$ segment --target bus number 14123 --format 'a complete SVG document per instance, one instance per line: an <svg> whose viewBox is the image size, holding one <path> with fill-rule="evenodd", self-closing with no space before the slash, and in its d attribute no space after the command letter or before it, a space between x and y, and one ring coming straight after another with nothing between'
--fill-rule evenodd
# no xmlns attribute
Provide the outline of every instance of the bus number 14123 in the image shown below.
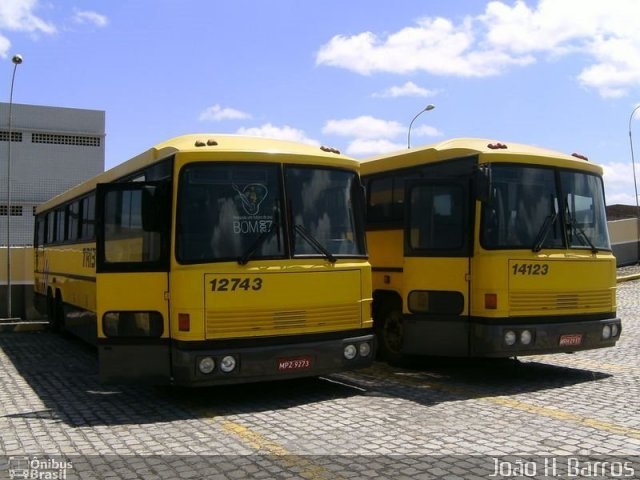
<svg viewBox="0 0 640 480"><path fill-rule="evenodd" d="M516 263L512 265L513 275L547 275L549 271L549 264L518 264Z"/></svg>

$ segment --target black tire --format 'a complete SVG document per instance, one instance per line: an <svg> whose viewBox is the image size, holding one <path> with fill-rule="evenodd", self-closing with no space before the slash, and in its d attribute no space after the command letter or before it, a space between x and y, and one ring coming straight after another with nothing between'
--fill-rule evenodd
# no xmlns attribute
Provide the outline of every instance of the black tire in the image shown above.
<svg viewBox="0 0 640 480"><path fill-rule="evenodd" d="M387 308L380 312L379 320L376 323L376 332L378 343L378 357L386 361L391 364L401 363L405 356L401 352L404 337L404 324L402 312L396 308Z"/></svg>
<svg viewBox="0 0 640 480"><path fill-rule="evenodd" d="M58 293L55 298L52 296L52 292L49 292L47 296L47 318L49 323L49 327L52 332L59 333L64 332L64 312L62 298Z"/></svg>
<svg viewBox="0 0 640 480"><path fill-rule="evenodd" d="M55 321L58 327L58 332L65 332L65 319L63 303L62 297L58 293L55 300Z"/></svg>
<svg viewBox="0 0 640 480"><path fill-rule="evenodd" d="M57 321L56 308L55 301L52 295L51 290L47 294L46 306L47 312L47 318L49 323L49 327L51 331L56 333L60 331L60 326Z"/></svg>

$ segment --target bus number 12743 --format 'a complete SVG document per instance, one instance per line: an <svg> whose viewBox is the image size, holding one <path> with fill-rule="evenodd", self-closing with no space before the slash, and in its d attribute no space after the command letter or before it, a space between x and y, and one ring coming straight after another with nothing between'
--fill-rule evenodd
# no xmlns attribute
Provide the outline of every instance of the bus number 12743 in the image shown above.
<svg viewBox="0 0 640 480"><path fill-rule="evenodd" d="M210 281L211 291L223 292L241 290L247 291L252 290L256 291L261 290L263 282L262 278L258 277L252 279L248 278L239 278L217 278Z"/></svg>

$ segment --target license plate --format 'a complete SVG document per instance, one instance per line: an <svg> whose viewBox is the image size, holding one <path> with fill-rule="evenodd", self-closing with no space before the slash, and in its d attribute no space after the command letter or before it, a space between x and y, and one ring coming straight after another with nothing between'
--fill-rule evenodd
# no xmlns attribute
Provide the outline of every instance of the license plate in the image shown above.
<svg viewBox="0 0 640 480"><path fill-rule="evenodd" d="M312 362L311 356L301 356L297 357L282 358L278 359L278 371L292 371L303 370L311 368Z"/></svg>
<svg viewBox="0 0 640 480"><path fill-rule="evenodd" d="M577 346L581 345L582 341L582 334L568 334L566 335L562 335L560 338L559 342L559 346Z"/></svg>

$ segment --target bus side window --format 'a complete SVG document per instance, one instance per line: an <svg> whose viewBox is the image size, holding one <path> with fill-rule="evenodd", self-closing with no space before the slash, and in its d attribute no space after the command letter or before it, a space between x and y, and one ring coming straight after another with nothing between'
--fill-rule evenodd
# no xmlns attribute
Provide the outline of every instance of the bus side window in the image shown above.
<svg viewBox="0 0 640 480"><path fill-rule="evenodd" d="M368 189L367 221L375 223L379 223L386 222L391 220L393 200L393 180L391 176L386 178L373 179L369 182Z"/></svg>
<svg viewBox="0 0 640 480"><path fill-rule="evenodd" d="M411 211L410 226L411 230L410 241L411 248L421 250L425 249L446 250L461 249L464 244L464 189L458 186L440 185L422 185L412 188L410 193L411 203Z"/></svg>

